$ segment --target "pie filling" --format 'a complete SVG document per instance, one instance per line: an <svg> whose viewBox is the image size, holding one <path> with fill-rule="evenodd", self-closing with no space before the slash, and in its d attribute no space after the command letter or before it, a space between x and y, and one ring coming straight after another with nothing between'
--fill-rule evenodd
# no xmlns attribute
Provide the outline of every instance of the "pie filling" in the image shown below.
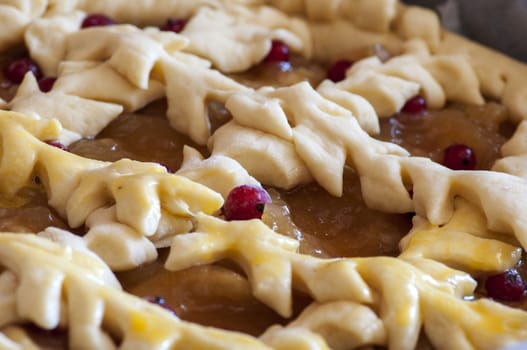
<svg viewBox="0 0 527 350"><path fill-rule="evenodd" d="M439 291L447 290L457 302L474 302L472 312L486 314L484 308L501 307L475 303L476 300L494 300L513 309L511 313L520 319L523 314L520 310L527 310L526 288L527 269L521 257L525 252L515 238L490 228L492 219L481 215L487 214L485 205L474 192L483 191L470 189L462 175L452 181L451 192L459 194L452 199L452 219L438 223L442 211L429 209L427 200L420 197L423 189L417 174L421 163L405 163L398 168L409 202L422 203L413 210L381 210L385 192L379 191L375 200L371 197L377 183L364 190L370 180L364 173L365 155L339 153L331 142L323 139L321 157L343 157L342 194L335 195L333 186L324 181L326 175L309 174L307 178L301 178L292 186L281 187L261 181L272 201L261 208L261 221L270 229L288 238L277 244L275 253L282 250L293 270L293 286L291 312L284 312L279 301L273 301L255 291L258 278L253 268L269 263L276 256L266 255L252 246L246 248L247 256L236 252L237 244L231 242L226 254L215 259L214 252L204 253L200 259L192 257L191 267L178 268L176 247L181 249L181 256L189 255L185 249L193 243L182 238L169 248L171 243L157 246L157 259L132 268L116 268L115 274L124 291L156 304L184 321L260 337L270 345L279 344L291 335L287 333L280 333L304 317L309 318L309 312L317 313L326 304L341 302L340 297L334 297L327 285L334 283L340 287L345 284L328 277L321 283L311 285L308 276L315 275L324 269L322 261L353 264L373 287L370 296L353 296L364 300L360 304L372 304L371 313L380 315L386 321L385 305L378 299L386 296L387 291L383 279L396 281L395 270L389 276L383 269L376 270L376 264L389 264L381 257L398 258L415 265L415 277L409 277L401 271L401 290L414 290L432 295L418 306L427 310L436 310L430 305L438 300L430 286L420 287L404 284L409 279L416 278L415 285L437 278L436 286ZM325 104L321 107L310 100L297 102L307 87L297 89L298 96L289 96L279 87L302 86L301 82L307 82L323 96L337 103L343 99L331 87L338 86L370 96L370 78L374 80L379 72L394 77L406 78L404 70L392 72L390 62L400 53L391 46L391 41L375 41L352 52L348 57L329 63L321 59L308 60L297 53L290 53L283 41L273 40L265 58L244 71L224 73L234 82L224 84L206 100L208 130L213 137L204 143L194 129L188 134L181 132L167 116L173 107L168 90L166 98L159 98L134 112L124 111L93 137L83 137L67 145L56 139L41 140L48 144L84 158L105 162L116 162L124 158L162 165L147 176L163 176L177 172L188 159L188 146L200 153L205 160L222 154L216 153L216 146L222 142L214 133L218 130L227 130L240 121L239 106L243 106L249 112L261 112L274 103L284 110L289 123L296 124L294 132L300 132L302 113L294 114L292 106L312 103L313 108L332 113L339 108ZM359 115L357 125L364 129L373 128L365 116L371 111L380 115L378 132L369 131L373 150L386 157L385 164L400 156L422 157L433 161L435 165L430 164L430 174L445 174L444 167L436 168L438 164L453 170L475 170L488 173L503 159L502 149L510 146L521 127L512 113L517 112L496 99L489 98L483 103L470 103L471 96L462 101L455 96L443 96L448 102L438 108L434 105L440 97L431 93L436 87L420 75L421 88L413 82L397 83L386 79L383 83L403 92L417 90L412 96L405 96L405 105L390 113L391 95L374 95L379 99L361 110L352 111ZM60 209L50 204L46 191L53 181L50 174L37 167L30 182L14 195L0 194L0 230L4 232L23 233L38 233L51 226L67 230L82 238L91 228L88 222L71 228ZM54 330L43 330L22 318L19 322L34 341L44 348L66 348L70 346L68 329L62 325ZM216 236L204 240L201 247L207 248L214 239L223 239L221 225L237 221L226 221L225 209L213 213L222 223L217 222L202 213L191 214L190 230L181 234L197 237L203 228L217 229ZM5 68L0 83L0 95L8 104L19 96L18 88L27 88L28 79L12 82L19 68ZM427 349L441 342L428 327L434 327L434 319L446 322L442 314L429 311L424 317L424 330L418 330L419 340L411 341L420 349ZM397 348L391 340L383 332L393 332L392 339L397 333L387 325L378 328L367 344ZM316 334L336 348L340 338L322 326L308 325ZM100 15L86 18L81 26L85 28L116 24L110 18ZM325 124L311 123L311 130L305 134L315 139L321 135L309 132L326 132L330 135L340 135ZM6 67L15 59L27 56L23 49L7 51L0 61ZM35 74L42 91L53 91L56 79ZM171 19L165 25L164 30L180 32L187 26L187 21ZM459 243L476 242L482 246L467 248L467 254L444 236L459 237ZM109 321L115 340L124 342L126 332L117 326L118 321ZM241 88L235 84L255 90L240 90L240 100L227 99L221 94ZM495 250L503 252L503 262L491 255L488 263L478 258L481 251L499 255ZM432 71L446 62L448 58L431 68L436 63L416 54L421 63ZM262 239L255 235L261 233L263 229L248 230L241 241ZM348 272L334 271L336 278L351 278L353 268L346 267ZM141 334L141 321L131 322L131 329ZM287 248L309 257L316 259L292 257ZM109 212L117 204L109 199L103 208ZM381 141L391 143L402 148L381 148ZM243 94L258 96L246 106ZM496 271L494 266L510 265L511 260L516 263L503 271ZM439 187L446 176L457 176L450 173L436 178ZM159 75L162 68L154 65L152 75ZM325 320L336 313L336 307L324 315ZM90 171L95 174L100 163L94 162ZM239 134L233 134L231 144L237 144ZM510 227L496 219L495 227ZM437 239L437 251L427 240ZM354 311L368 313L359 306L353 305ZM367 72L365 80L359 80L361 72ZM267 127L259 122L257 127L262 131ZM392 168L385 167L378 172L390 172ZM379 257L369 263L363 258ZM476 284L471 284L470 276L461 271L470 273ZM405 67L408 62L403 59L398 64ZM287 245L298 244L296 251ZM276 120L268 120L277 129ZM306 147L303 152L311 152L313 148ZM417 50L411 46L400 50ZM332 160L328 159L328 167L333 167ZM436 201L447 201L439 195ZM476 288L474 293L467 292L472 287ZM255 139L262 134L251 134ZM446 310L446 304L437 308ZM228 230L237 231L234 225ZM215 85L216 80L207 75ZM201 69L204 63L196 63ZM189 91L193 84L189 79ZM325 299L319 295L331 295ZM488 325L480 324L482 330ZM198 60L188 57L183 60ZM69 69L80 69L72 65ZM368 165L380 164L372 161ZM485 209L479 210L478 203ZM386 198L387 203L394 198ZM303 139L297 139L300 145ZM130 185L124 182L120 186Z"/></svg>

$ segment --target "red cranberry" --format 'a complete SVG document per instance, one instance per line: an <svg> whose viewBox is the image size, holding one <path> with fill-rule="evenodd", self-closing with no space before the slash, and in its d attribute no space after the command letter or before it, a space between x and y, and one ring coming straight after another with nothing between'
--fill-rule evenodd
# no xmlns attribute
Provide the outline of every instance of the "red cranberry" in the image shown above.
<svg viewBox="0 0 527 350"><path fill-rule="evenodd" d="M54 77L47 77L40 79L38 82L39 87L42 92L49 92L52 88L56 80L56 78Z"/></svg>
<svg viewBox="0 0 527 350"><path fill-rule="evenodd" d="M488 277L485 282L485 288L489 297L495 299L505 301L520 301L527 291L527 286L521 275L519 274L517 270L511 269L499 274L493 275Z"/></svg>
<svg viewBox="0 0 527 350"><path fill-rule="evenodd" d="M46 140L45 143L49 145L60 149L63 150L67 151L67 147L63 144L58 141L54 140Z"/></svg>
<svg viewBox="0 0 527 350"><path fill-rule="evenodd" d="M115 24L114 20L107 16L102 14L91 14L87 16L86 16L83 21L80 28L84 28L100 26L106 26Z"/></svg>
<svg viewBox="0 0 527 350"><path fill-rule="evenodd" d="M176 33L180 33L184 28L187 23L187 21L183 19L181 19L169 18L164 25L163 25L159 28L163 31L171 31Z"/></svg>
<svg viewBox="0 0 527 350"><path fill-rule="evenodd" d="M287 45L286 44L279 40L273 40L272 43L271 49L267 55L264 59L264 62L288 62L289 60L289 49Z"/></svg>
<svg viewBox="0 0 527 350"><path fill-rule="evenodd" d="M7 66L4 67L3 72L5 78L14 84L20 84L24 77L27 72L32 72L38 80L42 76L40 69L35 62L28 58L22 58L10 62Z"/></svg>
<svg viewBox="0 0 527 350"><path fill-rule="evenodd" d="M271 198L265 189L258 186L250 185L241 185L231 190L226 199L224 205L223 210L226 220L230 221L233 220L241 220L260 219L263 213L265 204L271 202Z"/></svg>
<svg viewBox="0 0 527 350"><path fill-rule="evenodd" d="M144 297L145 300L162 307L168 311L175 315L176 313L174 309L166 303L165 298L164 298L160 296L148 296Z"/></svg>
<svg viewBox="0 0 527 350"><path fill-rule="evenodd" d="M427 106L426 101L421 95L418 95L408 100L402 108L402 111L406 113L413 113L411 114L419 113L426 110Z"/></svg>
<svg viewBox="0 0 527 350"><path fill-rule="evenodd" d="M351 67L353 63L353 62L349 60L344 59L342 60L336 61L328 70L327 74L327 78L333 81L334 82L338 82L344 80L346 77L346 73L347 69Z"/></svg>
<svg viewBox="0 0 527 350"><path fill-rule="evenodd" d="M455 143L446 148L444 152L444 157L443 164L447 167L453 170L475 170L477 162L475 153L469 146L462 144Z"/></svg>

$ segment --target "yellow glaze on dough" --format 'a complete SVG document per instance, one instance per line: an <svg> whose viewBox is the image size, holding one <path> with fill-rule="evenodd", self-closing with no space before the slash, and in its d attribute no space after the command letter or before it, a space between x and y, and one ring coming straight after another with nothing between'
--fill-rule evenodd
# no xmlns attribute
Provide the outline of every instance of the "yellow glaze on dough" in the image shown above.
<svg viewBox="0 0 527 350"><path fill-rule="evenodd" d="M69 348L116 349L112 336L119 334L121 340L120 349L165 349L168 343L171 347L178 348L228 349L269 349L263 343L242 334L225 332L189 324L180 320L169 312L142 299L125 293L111 284L105 282L97 276L98 265L103 263L94 256L60 245L30 234L11 234L3 233L0 237L0 262L7 270L2 274L13 273L18 279L11 298L14 308L2 303L2 320L0 327L7 325L11 321L26 319L34 322L42 328L50 330L58 326L61 321L69 328ZM28 341L23 335L8 330L7 336L15 341ZM61 320L60 308L64 308L65 319ZM78 264L75 260L81 260L83 264Z"/></svg>

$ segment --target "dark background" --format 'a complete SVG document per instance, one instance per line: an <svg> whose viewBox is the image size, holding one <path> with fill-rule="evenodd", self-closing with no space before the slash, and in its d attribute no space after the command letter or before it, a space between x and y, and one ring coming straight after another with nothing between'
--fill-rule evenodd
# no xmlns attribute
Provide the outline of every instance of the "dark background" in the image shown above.
<svg viewBox="0 0 527 350"><path fill-rule="evenodd" d="M501 51L527 63L527 0L403 0L403 2L433 8L442 16L443 23L447 29L458 32L474 40Z"/></svg>

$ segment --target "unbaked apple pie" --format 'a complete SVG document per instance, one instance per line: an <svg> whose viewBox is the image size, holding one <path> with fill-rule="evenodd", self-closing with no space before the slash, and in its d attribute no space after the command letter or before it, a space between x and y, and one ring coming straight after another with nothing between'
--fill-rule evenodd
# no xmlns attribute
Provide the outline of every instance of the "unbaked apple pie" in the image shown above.
<svg viewBox="0 0 527 350"><path fill-rule="evenodd" d="M527 270L522 258L527 246L527 94L527 65L443 30L435 12L389 0L308 0L304 1L266 0L12 0L0 1L2 68L0 83L0 255L0 349L360 349L499 349L527 340Z"/></svg>

